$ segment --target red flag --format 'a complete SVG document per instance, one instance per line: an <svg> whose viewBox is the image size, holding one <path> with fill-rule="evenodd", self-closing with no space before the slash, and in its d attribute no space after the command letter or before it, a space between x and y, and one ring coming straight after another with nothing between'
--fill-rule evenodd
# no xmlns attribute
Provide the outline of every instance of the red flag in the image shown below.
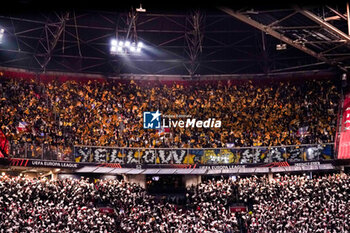
<svg viewBox="0 0 350 233"><path fill-rule="evenodd" d="M26 132L28 132L29 131L27 127L29 125L25 122L20 122L17 127L16 130L17 128L17 133Z"/></svg>
<svg viewBox="0 0 350 233"><path fill-rule="evenodd" d="M3 157L7 156L9 152L9 144L7 139L6 138L6 137L2 131L0 129L0 158Z"/></svg>

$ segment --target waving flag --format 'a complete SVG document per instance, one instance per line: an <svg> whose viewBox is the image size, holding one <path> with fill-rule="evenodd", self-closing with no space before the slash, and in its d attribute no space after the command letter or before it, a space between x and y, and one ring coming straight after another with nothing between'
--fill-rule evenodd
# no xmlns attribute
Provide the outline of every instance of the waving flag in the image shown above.
<svg viewBox="0 0 350 233"><path fill-rule="evenodd" d="M308 126L303 127L299 128L298 133L297 131L297 136L303 137L307 135L308 135Z"/></svg>
<svg viewBox="0 0 350 233"><path fill-rule="evenodd" d="M161 128L157 130L157 132L159 136L163 136L167 133L170 133L170 128L162 127Z"/></svg>
<svg viewBox="0 0 350 233"><path fill-rule="evenodd" d="M26 132L28 132L29 131L27 127L29 125L25 122L20 122L17 128L17 133Z"/></svg>

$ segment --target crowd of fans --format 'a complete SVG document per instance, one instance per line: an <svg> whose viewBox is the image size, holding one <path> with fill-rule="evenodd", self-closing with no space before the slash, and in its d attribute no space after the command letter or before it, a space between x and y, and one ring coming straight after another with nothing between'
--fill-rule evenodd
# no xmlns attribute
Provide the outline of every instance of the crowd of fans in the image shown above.
<svg viewBox="0 0 350 233"><path fill-rule="evenodd" d="M128 81L120 82L111 81L78 83L74 81L61 82L53 81L46 83L35 81L4 79L0 80L0 116L1 128L11 142L16 143L30 142L38 144L67 146L76 145L90 145L132 147L226 147L228 143L235 146L267 146L333 142L334 138L339 98L339 90L332 80L315 80L292 82L255 83L249 80L238 84L233 82L197 83L186 86L181 84L165 85L154 83ZM157 111L167 115L190 115L194 118L204 120L211 118L223 121L221 128L173 128L164 136L155 130L144 130L143 125L143 111ZM308 129L301 132L301 128ZM22 128L18 127L21 122Z"/></svg>
<svg viewBox="0 0 350 233"><path fill-rule="evenodd" d="M350 176L345 174L317 176L310 179L306 176L286 176L288 175L280 176L268 183L266 179L254 177L238 181L239 191L239 196L241 201L249 201L253 206L252 213L244 216L246 227L252 232L286 232L290 233L305 232L327 232L331 233L344 232L350 232L350 210L349 206L350 202Z"/></svg>
<svg viewBox="0 0 350 233"><path fill-rule="evenodd" d="M221 205L212 206L210 202L201 204L200 209L180 207L174 204L159 202L149 195L139 186L121 181L113 180L90 183L85 179L77 180L68 179L59 181L39 180L31 180L19 177L15 178L0 177L0 186L0 232L172 232L177 233L184 232L236 232L238 227L235 215L230 214L225 206ZM114 207L115 212L112 214L100 213L98 205Z"/></svg>
<svg viewBox="0 0 350 233"><path fill-rule="evenodd" d="M162 200L157 200L138 185L116 180L96 180L92 183L87 179L68 179L55 181L44 179L32 179L21 177L0 176L0 232L131 232L232 232L350 232L350 176L346 174L335 174L310 177L303 175L279 175L271 180L264 176L259 178L254 176L247 178L210 180L189 188L186 192L186 204L178 205ZM231 213L228 207L238 202L251 207L246 212L238 213ZM98 209L102 206L108 206L113 209L115 213L104 213Z"/></svg>

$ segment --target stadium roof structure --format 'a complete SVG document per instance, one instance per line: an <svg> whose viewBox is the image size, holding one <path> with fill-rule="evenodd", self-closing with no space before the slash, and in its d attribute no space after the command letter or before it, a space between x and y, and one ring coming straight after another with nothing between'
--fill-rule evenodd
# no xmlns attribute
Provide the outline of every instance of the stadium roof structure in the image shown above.
<svg viewBox="0 0 350 233"><path fill-rule="evenodd" d="M4 35L0 48L0 67L8 67L21 68L37 72L57 71L64 72L99 74L107 76L116 76L125 74L174 75L193 77L204 75L248 74L274 74L309 70L316 71L328 70L339 72L347 72L350 67L350 41L349 10L343 2L337 6L293 7L276 9L248 8L235 9L223 6L218 8L190 9L179 12L153 10L145 5L146 12L136 11L137 5L132 8L121 10L62 9L32 13L0 13L0 27L4 29ZM144 48L139 55L122 56L110 54L110 43L113 38L134 40L143 42Z"/></svg>

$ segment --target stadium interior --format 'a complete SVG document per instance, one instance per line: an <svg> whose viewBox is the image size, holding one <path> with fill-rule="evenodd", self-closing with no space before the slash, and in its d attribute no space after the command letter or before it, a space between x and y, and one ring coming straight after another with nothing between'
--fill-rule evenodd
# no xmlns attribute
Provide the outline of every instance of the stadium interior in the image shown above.
<svg viewBox="0 0 350 233"><path fill-rule="evenodd" d="M234 5L223 2L195 4L162 3L154 5L146 1L121 3L113 6L103 2L87 3L83 6L72 2L35 5L33 0L13 1L0 10L0 233L74 232L119 233L155 232L164 233L219 233L312 232L329 233L350 232L350 21L350 2L305 4L238 3Z"/></svg>

